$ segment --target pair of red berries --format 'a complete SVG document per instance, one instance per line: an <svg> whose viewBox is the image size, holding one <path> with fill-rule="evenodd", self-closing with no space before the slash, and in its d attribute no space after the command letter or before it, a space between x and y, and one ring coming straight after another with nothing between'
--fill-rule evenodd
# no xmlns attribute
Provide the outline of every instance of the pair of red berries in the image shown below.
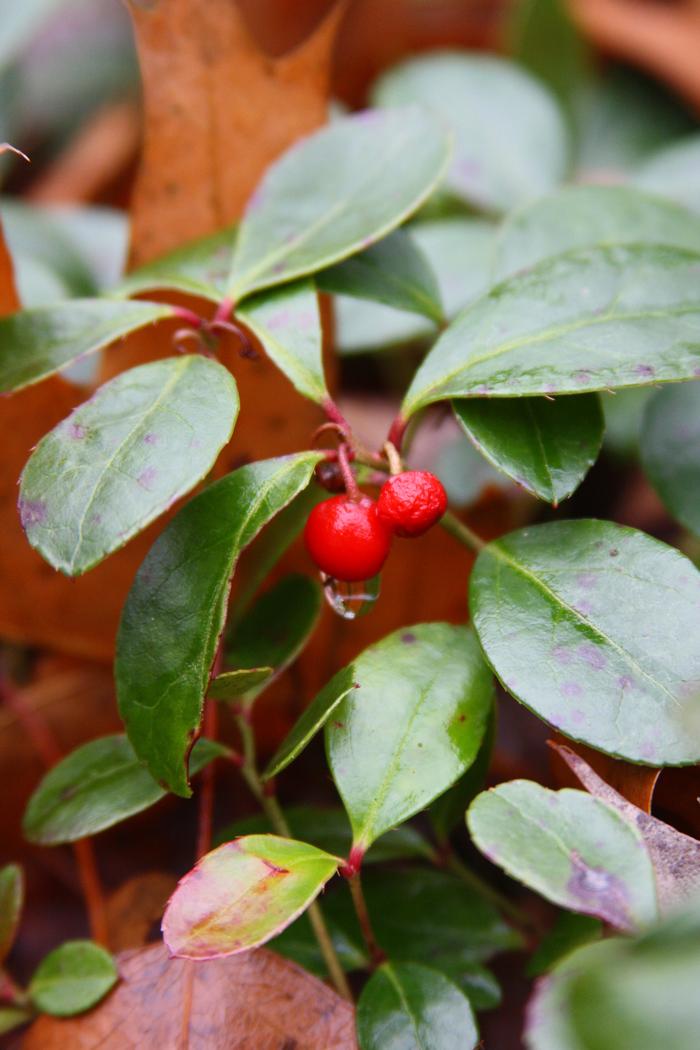
<svg viewBox="0 0 700 1050"><path fill-rule="evenodd" d="M376 502L365 495L357 501L346 494L333 497L317 505L310 514L305 527L304 540L310 556L321 571L340 581L355 582L370 579L380 571L388 555L393 537L413 538L421 535L434 525L445 512L447 504L446 492L438 478L426 471L407 471L388 478Z"/></svg>

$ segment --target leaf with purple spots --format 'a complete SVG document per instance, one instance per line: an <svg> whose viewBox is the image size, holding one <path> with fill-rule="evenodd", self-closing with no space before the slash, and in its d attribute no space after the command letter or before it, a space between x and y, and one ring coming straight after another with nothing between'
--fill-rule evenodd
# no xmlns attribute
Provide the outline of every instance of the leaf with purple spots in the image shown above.
<svg viewBox="0 0 700 1050"><path fill-rule="evenodd" d="M310 275L369 247L395 229L426 200L445 173L450 153L450 137L436 118L416 106L392 110L372 111L342 118L296 144L268 169L244 214L234 252L228 294L237 301L252 292Z"/></svg>
<svg viewBox="0 0 700 1050"><path fill-rule="evenodd" d="M570 394L691 379L700 376L700 253L680 248L642 244L602 246L575 250L542 261L528 271L509 278L463 310L444 332L418 369L404 400L402 412L406 418L433 402L451 398Z"/></svg>
<svg viewBox="0 0 700 1050"><path fill-rule="evenodd" d="M657 915L656 889L652 865L641 835L610 806L581 791L566 789L555 792L527 780L516 780L482 793L473 801L467 813L467 824L473 840L483 854L513 877L554 903L573 911L597 916L619 929L628 930L654 920Z"/></svg>
<svg viewBox="0 0 700 1050"><path fill-rule="evenodd" d="M27 310L0 318L0 393L17 390L37 382L73 363L83 357L106 347L132 332L160 320L175 316L171 306L141 301L117 301L106 299L73 299L53 305Z"/></svg>
<svg viewBox="0 0 700 1050"><path fill-rule="evenodd" d="M221 364L198 355L184 355L147 364L124 372L98 390L93 397L42 439L25 467L21 480L19 506L22 523L30 542L54 568L74 577L93 567L143 529L206 476L232 432L238 412L238 394L232 375Z"/></svg>
<svg viewBox="0 0 700 1050"><path fill-rule="evenodd" d="M322 355L322 334L317 292L312 281L304 280L291 285L265 292L245 301L236 311L236 315L258 338L269 357L294 385L298 392L316 402L321 402L329 397L324 374Z"/></svg>
<svg viewBox="0 0 700 1050"><path fill-rule="evenodd" d="M456 417L475 447L497 468L531 493L555 506L575 490L597 458L602 444L604 425L599 397L595 393L551 400L545 398L497 399L478 398L457 400L453 404Z"/></svg>
<svg viewBox="0 0 700 1050"><path fill-rule="evenodd" d="M203 960L227 956L259 946L278 934L307 908L342 863L341 859L305 843L270 835L249 835L225 844L209 853L181 880L166 909L162 925L164 942L175 957Z"/></svg>
<svg viewBox="0 0 700 1050"><path fill-rule="evenodd" d="M479 555L470 580L470 603L474 625L487 658L506 689L542 719L570 737L612 755L648 765L679 765L700 762L700 573L683 554L636 530L600 520L559 521L517 531L487 545Z"/></svg>
<svg viewBox="0 0 700 1050"><path fill-rule="evenodd" d="M673 516L696 535L700 535L700 382L670 386L656 393L647 406L643 419L640 447L643 467L662 501Z"/></svg>

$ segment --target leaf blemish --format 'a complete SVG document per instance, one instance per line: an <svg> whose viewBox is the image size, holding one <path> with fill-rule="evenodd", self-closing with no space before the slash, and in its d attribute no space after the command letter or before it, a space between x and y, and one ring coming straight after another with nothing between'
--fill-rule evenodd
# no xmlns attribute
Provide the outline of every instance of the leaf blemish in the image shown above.
<svg viewBox="0 0 700 1050"><path fill-rule="evenodd" d="M570 698L580 697L582 695L583 691L582 687L576 682L567 682L563 684L561 691L563 696Z"/></svg>
<svg viewBox="0 0 700 1050"><path fill-rule="evenodd" d="M137 482L140 487L150 491L158 475L157 469L153 466L149 466L138 475Z"/></svg>
<svg viewBox="0 0 700 1050"><path fill-rule="evenodd" d="M69 437L74 440L80 440L84 438L87 432L85 427L78 423L73 423L69 424L68 431Z"/></svg>
<svg viewBox="0 0 700 1050"><path fill-rule="evenodd" d="M405 644L411 644L415 643L416 639L416 635L411 632L406 632L401 635L401 641Z"/></svg>
<svg viewBox="0 0 700 1050"><path fill-rule="evenodd" d="M157 433L149 432L144 435L144 443L151 445L156 445L159 439Z"/></svg>
<svg viewBox="0 0 700 1050"><path fill-rule="evenodd" d="M46 503L42 500L30 500L20 499L19 504L20 517L22 525L25 529L35 525L40 525L45 523L48 515Z"/></svg>
<svg viewBox="0 0 700 1050"><path fill-rule="evenodd" d="M603 869L587 866L576 850L571 851L572 872L567 884L567 891L588 910L594 910L598 914L602 914L610 921L620 928L627 929L630 925L627 893L621 880L611 873Z"/></svg>
<svg viewBox="0 0 700 1050"><path fill-rule="evenodd" d="M579 655L589 666L595 670L600 670L605 667L607 661L605 655L595 646L589 643L585 643L578 648Z"/></svg>

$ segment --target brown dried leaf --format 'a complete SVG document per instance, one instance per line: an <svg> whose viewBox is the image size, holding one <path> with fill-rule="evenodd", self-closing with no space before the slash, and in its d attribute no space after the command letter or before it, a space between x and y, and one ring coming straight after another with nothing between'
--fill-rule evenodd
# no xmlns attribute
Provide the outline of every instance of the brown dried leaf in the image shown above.
<svg viewBox="0 0 700 1050"><path fill-rule="evenodd" d="M87 1015L66 1021L43 1017L32 1026L24 1040L24 1050L176 1050L329 1050L356 1050L353 1008L328 987L292 963L262 949L239 956L201 963L170 959L164 946L156 945L119 956L120 983L105 1002Z"/></svg>
<svg viewBox="0 0 700 1050"><path fill-rule="evenodd" d="M628 821L637 827L644 839L655 870L660 909L668 909L697 894L700 889L700 843L638 808L602 780L586 761L568 746L549 742L574 773L580 782L590 793L617 809Z"/></svg>
<svg viewBox="0 0 700 1050"><path fill-rule="evenodd" d="M628 801L647 813L651 812L653 794L661 771L659 768L638 765L607 755L579 742L570 742L558 734L554 737L556 742L564 745L584 759L601 778ZM552 755L557 783L561 786L576 786L576 778L557 750L553 750Z"/></svg>
<svg viewBox="0 0 700 1050"><path fill-rule="evenodd" d="M152 925L161 918L168 899L177 885L176 877L164 872L147 872L129 880L110 896L107 902L108 943L111 950L117 952L143 947L148 941Z"/></svg>
<svg viewBox="0 0 700 1050"><path fill-rule="evenodd" d="M146 128L142 159L132 203L132 264L142 264L188 240L219 230L237 219L265 168L287 147L326 121L331 51L343 5L337 5L311 37L292 53L275 60L263 54L251 37L237 4L229 0L157 0L148 4L130 3L142 73Z"/></svg>

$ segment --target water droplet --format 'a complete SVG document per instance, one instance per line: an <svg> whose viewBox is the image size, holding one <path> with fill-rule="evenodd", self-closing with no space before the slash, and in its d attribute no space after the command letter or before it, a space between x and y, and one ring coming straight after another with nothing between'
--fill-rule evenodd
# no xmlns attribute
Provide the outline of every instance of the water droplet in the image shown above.
<svg viewBox="0 0 700 1050"><path fill-rule="evenodd" d="M320 572L326 601L337 615L347 620L353 620L369 611L379 596L380 590L380 579L379 574L370 580L356 583L340 581Z"/></svg>

